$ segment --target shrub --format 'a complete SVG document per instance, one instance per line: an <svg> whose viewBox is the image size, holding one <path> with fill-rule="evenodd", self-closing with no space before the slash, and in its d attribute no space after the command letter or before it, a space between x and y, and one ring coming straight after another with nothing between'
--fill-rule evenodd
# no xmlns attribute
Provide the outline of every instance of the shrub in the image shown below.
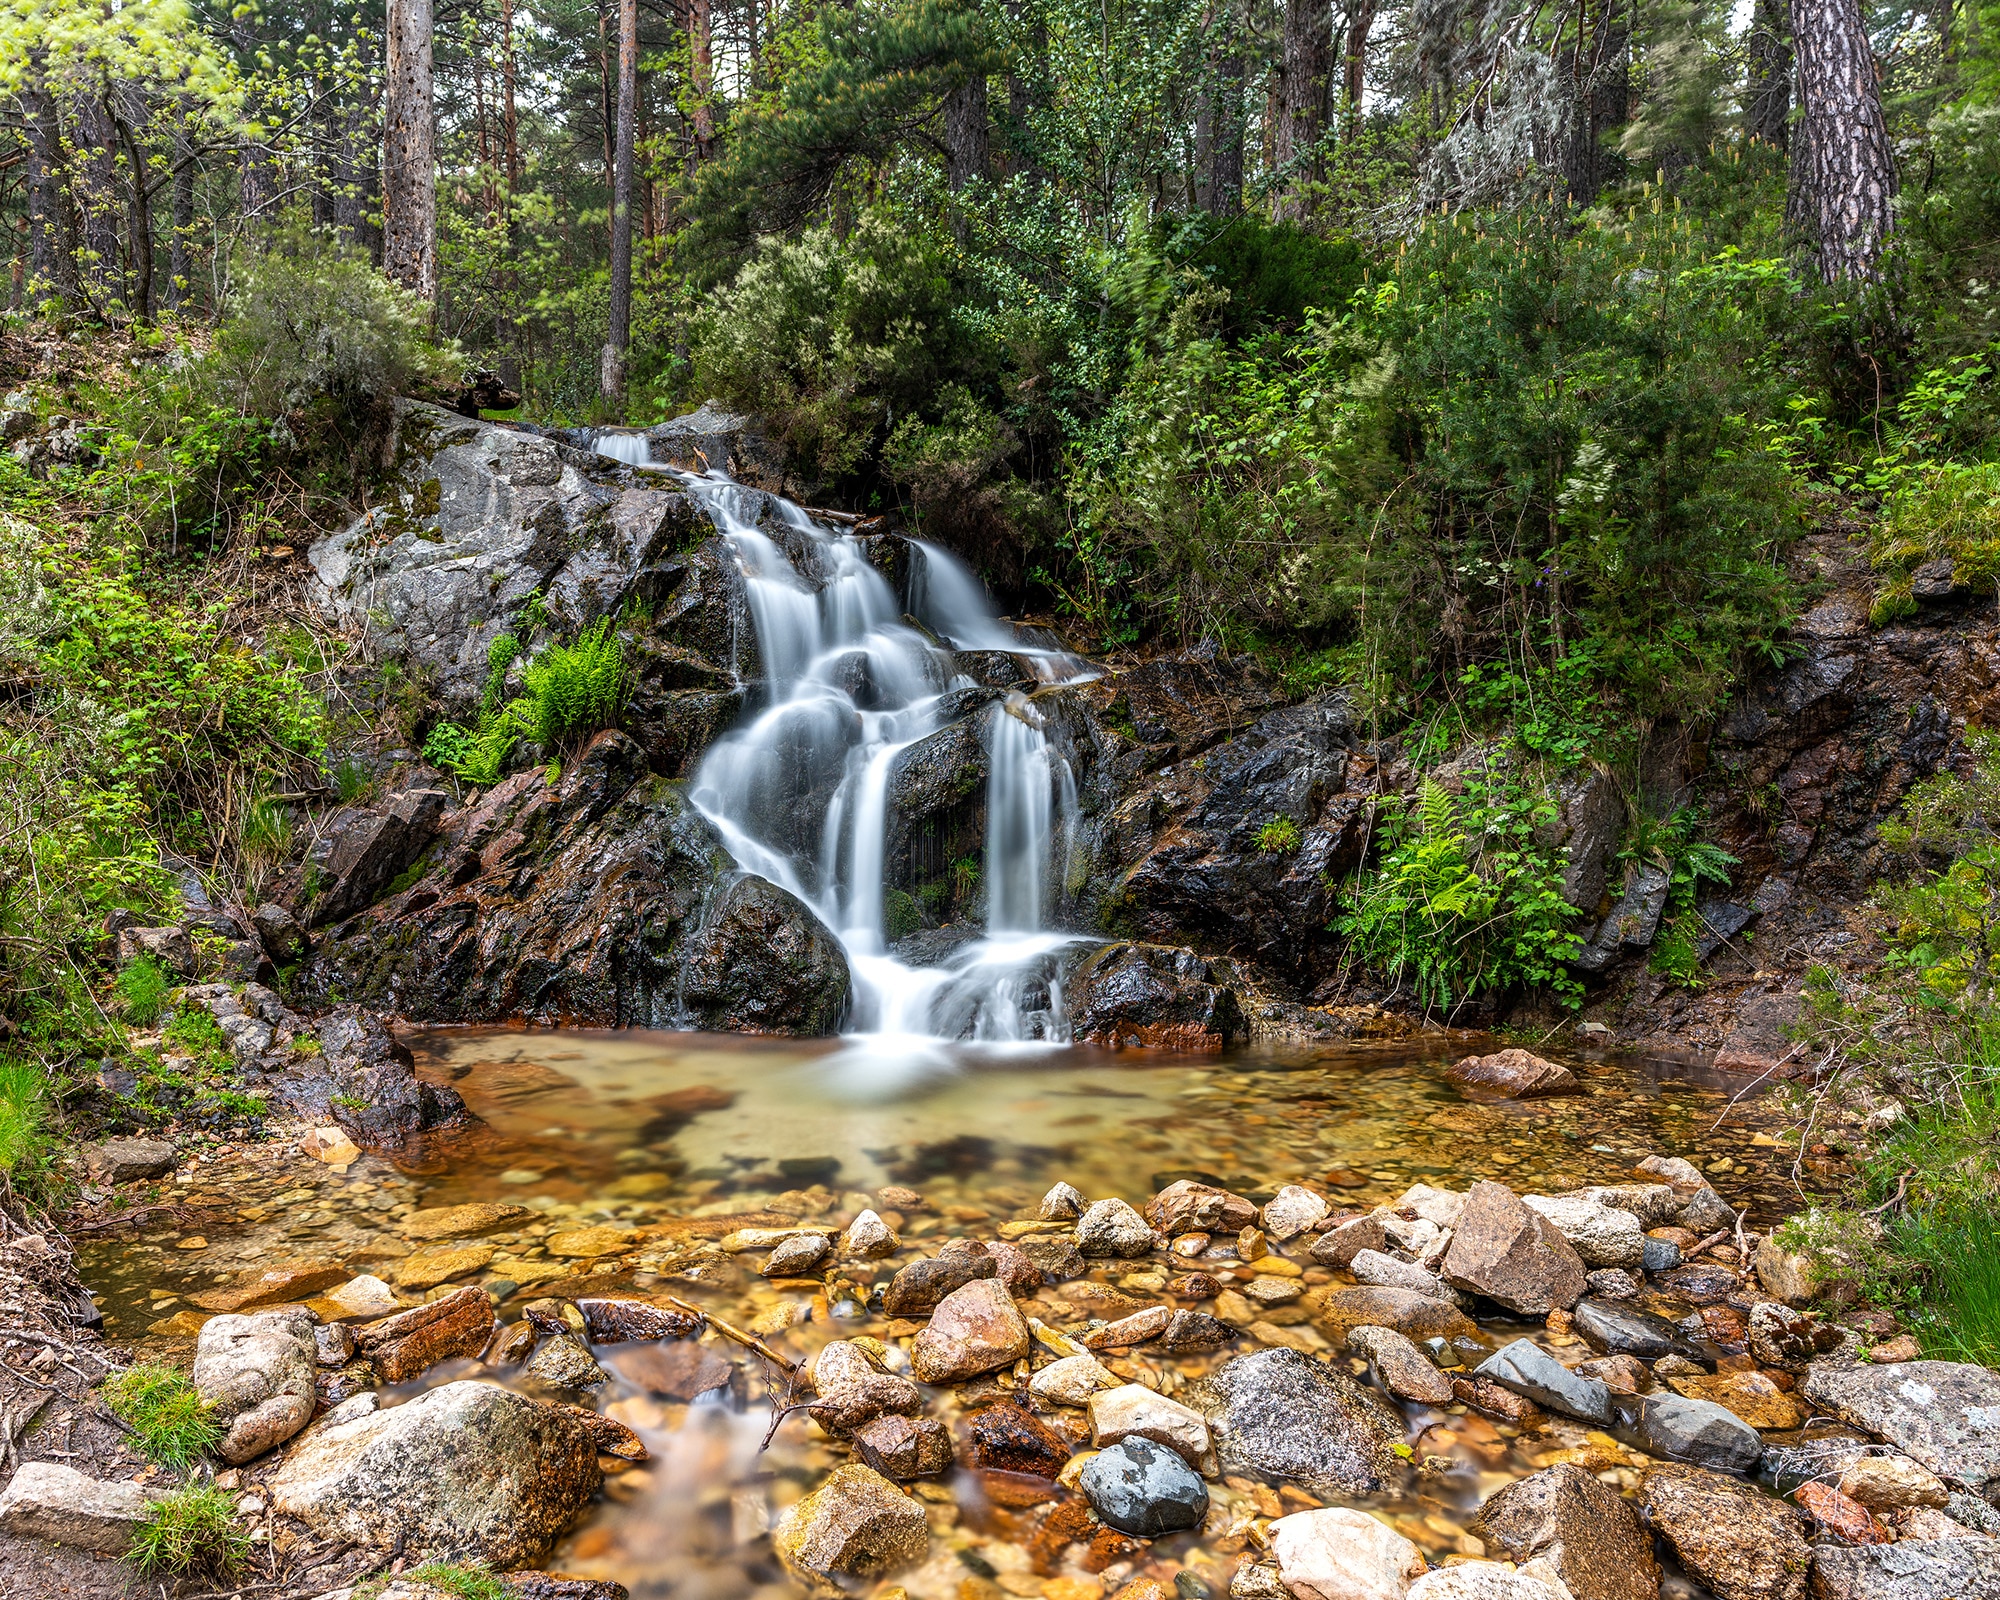
<svg viewBox="0 0 2000 1600"><path fill-rule="evenodd" d="M581 634L571 646L551 645L528 664L524 671L525 702L516 702L527 735L550 751L567 741L616 724L628 687L622 645L607 617Z"/></svg>
<svg viewBox="0 0 2000 1600"><path fill-rule="evenodd" d="M142 953L123 967L115 977L112 987L124 1019L136 1027L149 1028L158 1022L165 1008L165 999L173 984L172 976L152 955Z"/></svg>
<svg viewBox="0 0 2000 1600"><path fill-rule="evenodd" d="M144 1575L182 1576L199 1570L218 1577L249 1553L249 1534L237 1523L232 1495L209 1484L185 1486L154 1501L133 1535L128 1557Z"/></svg>
<svg viewBox="0 0 2000 1600"><path fill-rule="evenodd" d="M1278 816L1268 821L1259 829L1256 839L1258 850L1270 854L1287 854L1296 852L1300 848L1301 836L1296 820L1288 816Z"/></svg>
<svg viewBox="0 0 2000 1600"><path fill-rule="evenodd" d="M149 1460L174 1471L185 1471L222 1437L223 1432L186 1373L158 1365L140 1363L108 1379L102 1389L108 1408L131 1429L136 1447Z"/></svg>

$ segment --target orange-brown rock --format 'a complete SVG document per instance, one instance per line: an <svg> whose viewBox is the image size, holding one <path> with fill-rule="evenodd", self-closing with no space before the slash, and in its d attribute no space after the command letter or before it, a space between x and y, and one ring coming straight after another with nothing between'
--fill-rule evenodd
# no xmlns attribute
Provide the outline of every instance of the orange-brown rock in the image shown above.
<svg viewBox="0 0 2000 1600"><path fill-rule="evenodd" d="M400 1383L416 1377L445 1359L478 1357L491 1338L496 1319L491 1300L482 1287L468 1286L434 1301L390 1316L357 1331L357 1349L376 1364L385 1383Z"/></svg>

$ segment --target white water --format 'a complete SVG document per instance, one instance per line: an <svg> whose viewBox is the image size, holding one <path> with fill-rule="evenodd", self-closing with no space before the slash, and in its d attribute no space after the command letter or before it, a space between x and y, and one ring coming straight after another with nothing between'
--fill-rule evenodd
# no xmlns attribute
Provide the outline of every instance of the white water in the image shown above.
<svg viewBox="0 0 2000 1600"><path fill-rule="evenodd" d="M940 727L943 696L975 684L953 670L953 655L904 621L895 594L854 537L823 529L797 504L740 486L722 474L675 473L733 547L744 578L763 673L761 702L748 720L713 745L690 783L690 800L714 823L738 864L801 897L841 939L853 977L849 1029L872 1065L891 1059L903 1074L946 1070L941 1042L1058 1043L1068 1039L1050 955L1072 939L1046 927L1076 835L1076 791L1068 763L1050 743L1042 713L1019 691L976 710L989 760L984 863L985 934L959 946L942 966L910 966L889 952L884 921L891 778L898 756ZM920 565L911 582L912 613L938 638L960 651L1006 651L1042 684L1075 681L1089 670L1072 656L1022 643L995 614L979 581L946 551L913 541ZM642 434L601 433L596 451L634 465L653 466ZM783 543L758 523L772 509L782 522Z"/></svg>

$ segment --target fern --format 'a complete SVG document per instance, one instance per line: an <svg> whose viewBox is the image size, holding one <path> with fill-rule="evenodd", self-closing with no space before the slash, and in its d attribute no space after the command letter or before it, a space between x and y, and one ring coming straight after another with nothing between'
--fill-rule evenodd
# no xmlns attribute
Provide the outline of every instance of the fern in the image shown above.
<svg viewBox="0 0 2000 1600"><path fill-rule="evenodd" d="M615 725L622 710L628 686L622 647L607 616L567 646L551 646L526 666L523 676L526 698L514 704L521 709L528 736L550 750L569 739Z"/></svg>

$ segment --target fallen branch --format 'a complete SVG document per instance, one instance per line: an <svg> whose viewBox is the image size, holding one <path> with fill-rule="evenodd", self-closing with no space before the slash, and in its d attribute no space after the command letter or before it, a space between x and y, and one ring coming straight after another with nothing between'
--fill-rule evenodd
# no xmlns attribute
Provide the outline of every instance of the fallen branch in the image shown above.
<svg viewBox="0 0 2000 1600"><path fill-rule="evenodd" d="M1910 1180L1914 1174L1916 1168L1908 1168L1900 1174L1896 1190L1890 1199L1875 1207L1859 1213L1864 1216L1876 1216L1899 1205L1905 1198Z"/></svg>
<svg viewBox="0 0 2000 1600"><path fill-rule="evenodd" d="M677 1308L700 1317L723 1336L754 1352L794 1378L800 1371L800 1364L786 1358L760 1338L735 1327L701 1307L682 1300L668 1292L659 1295Z"/></svg>

